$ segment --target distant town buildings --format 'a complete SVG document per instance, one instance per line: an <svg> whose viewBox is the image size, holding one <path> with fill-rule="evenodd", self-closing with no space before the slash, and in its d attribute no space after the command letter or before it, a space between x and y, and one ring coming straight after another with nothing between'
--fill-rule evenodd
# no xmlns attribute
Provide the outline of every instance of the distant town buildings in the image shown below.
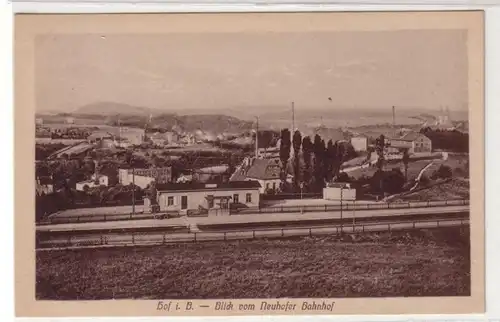
<svg viewBox="0 0 500 322"><path fill-rule="evenodd" d="M206 213L209 215L229 215L232 207L258 207L260 202L259 190L260 186L258 182L252 181L236 181L232 182L216 184L182 183L159 184L156 186L158 202L161 211L167 212L172 211L178 211L182 213L187 213L191 211Z"/></svg>
<svg viewBox="0 0 500 322"><path fill-rule="evenodd" d="M172 167L165 167L163 168L137 169L119 169L118 178L120 184L124 185L128 185L133 183L143 189L144 189L154 181L157 184L169 183L172 182Z"/></svg>
<svg viewBox="0 0 500 322"><path fill-rule="evenodd" d="M35 123L38 125L43 125L43 118L36 118Z"/></svg>
<svg viewBox="0 0 500 322"><path fill-rule="evenodd" d="M149 138L153 143L154 144L158 146L163 146L174 145L178 143L179 141L179 135L175 132L170 131L168 132L163 132L165 133L157 132L149 135Z"/></svg>
<svg viewBox="0 0 500 322"><path fill-rule="evenodd" d="M74 118L72 117L66 117L65 122L67 124L74 124L75 122Z"/></svg>

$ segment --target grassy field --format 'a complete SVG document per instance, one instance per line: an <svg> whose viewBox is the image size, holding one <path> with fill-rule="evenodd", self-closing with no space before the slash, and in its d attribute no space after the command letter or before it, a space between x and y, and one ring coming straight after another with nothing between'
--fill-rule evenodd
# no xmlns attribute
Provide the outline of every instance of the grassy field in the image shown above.
<svg viewBox="0 0 500 322"><path fill-rule="evenodd" d="M470 276L469 231L451 228L404 233L369 234L357 237L347 236L341 241L334 237L281 239L226 242L210 242L139 248L37 252L36 298L59 300L130 298L157 299L218 298L347 297L427 296L466 296L470 294Z"/></svg>

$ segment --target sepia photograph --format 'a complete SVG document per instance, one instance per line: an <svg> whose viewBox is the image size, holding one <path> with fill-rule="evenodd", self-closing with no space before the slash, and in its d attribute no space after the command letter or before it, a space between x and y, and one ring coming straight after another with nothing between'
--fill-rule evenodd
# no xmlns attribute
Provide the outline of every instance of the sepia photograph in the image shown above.
<svg viewBox="0 0 500 322"><path fill-rule="evenodd" d="M164 30L131 32L140 20L126 28L118 18L96 17L95 27L85 17L55 17L52 26L29 34L31 89L17 95L31 95L25 143L31 144L32 152L19 168L35 186L24 186L22 198L34 198L32 213L20 213L33 227L33 285L34 300L61 303L69 301L152 300L151 311L174 311L174 300L214 300L204 307L216 312L336 313L336 299L430 298L438 304L440 298L470 298L484 291L481 279L474 291L472 264L481 265L483 222L482 87L481 71L471 72L471 66L483 66L471 60L481 52L481 32L471 33L470 26L482 31L482 12L446 13L425 13L407 20L410 13L392 13L398 27L347 28L371 17L383 27L382 13L366 13L357 19L354 13L318 14L318 18L283 13L285 28L272 23L273 15L242 21L243 27L228 27L241 16L228 14L227 24L204 25L202 14L197 28L174 29L189 24L181 15L164 17ZM63 30L73 19L84 31ZM151 26L159 27L161 15L151 15ZM18 17L20 26L27 26L30 17ZM340 20L326 29L331 14ZM432 28L440 15L445 26ZM33 17L35 27L48 19ZM18 45L19 52L28 47L26 40ZM233 300L250 300L237 306ZM403 25L408 20L418 25Z"/></svg>

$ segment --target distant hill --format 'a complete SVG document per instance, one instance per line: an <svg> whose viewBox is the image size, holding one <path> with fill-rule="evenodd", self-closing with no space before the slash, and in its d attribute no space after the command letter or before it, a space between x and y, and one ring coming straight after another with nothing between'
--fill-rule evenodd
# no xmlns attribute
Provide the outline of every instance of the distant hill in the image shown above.
<svg viewBox="0 0 500 322"><path fill-rule="evenodd" d="M160 110L146 107L135 106L127 104L110 102L99 102L83 106L72 112L71 115L77 118L82 117L99 117L105 119L105 123L109 125L118 125L144 128L144 127L168 130L174 129L180 132L192 132L198 130L205 132L218 133L239 133L251 130L253 127L253 122L249 121L245 121L238 118L221 114L200 114L180 115L173 113L165 113Z"/></svg>
<svg viewBox="0 0 500 322"><path fill-rule="evenodd" d="M150 108L130 105L121 103L109 102L98 102L96 103L89 104L81 107L72 112L73 115L101 115L105 116L116 115L141 115L158 114L160 111Z"/></svg>

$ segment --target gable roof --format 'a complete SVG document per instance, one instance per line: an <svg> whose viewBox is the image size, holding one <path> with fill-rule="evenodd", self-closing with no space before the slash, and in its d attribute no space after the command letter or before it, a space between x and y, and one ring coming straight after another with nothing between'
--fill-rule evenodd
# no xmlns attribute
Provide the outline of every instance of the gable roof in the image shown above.
<svg viewBox="0 0 500 322"><path fill-rule="evenodd" d="M419 138L423 137L427 138L426 136L418 132L409 132L400 139L402 139L410 141L414 141L418 139Z"/></svg>
<svg viewBox="0 0 500 322"><path fill-rule="evenodd" d="M252 189L257 189L262 186L256 181L230 181L232 182L219 183L215 184L193 183L175 183L157 184L156 187L157 191L185 191L208 190L229 190Z"/></svg>
<svg viewBox="0 0 500 322"><path fill-rule="evenodd" d="M254 159L253 164L248 170L246 174L246 177L254 179L267 180L280 179L280 170L279 159L272 158L274 159Z"/></svg>

